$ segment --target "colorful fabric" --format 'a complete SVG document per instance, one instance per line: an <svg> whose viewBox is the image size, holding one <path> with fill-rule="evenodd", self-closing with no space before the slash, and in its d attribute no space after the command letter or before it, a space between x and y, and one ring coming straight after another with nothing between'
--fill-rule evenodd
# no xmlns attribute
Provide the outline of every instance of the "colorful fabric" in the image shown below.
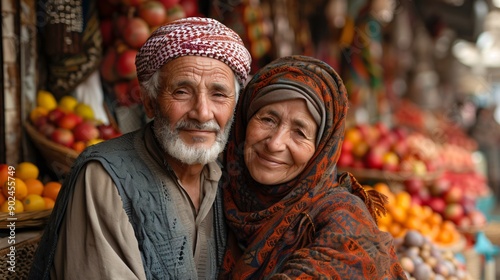
<svg viewBox="0 0 500 280"><path fill-rule="evenodd" d="M212 58L219 60L227 64L235 73L239 82L243 85L247 78L250 71L251 58L250 54L244 45L240 37L232 30L221 23L211 18L192 17L176 20L158 28L153 32L148 40L139 50L136 59L137 76L140 82L146 81L159 69L168 62L173 59L184 56L200 56Z"/></svg>
<svg viewBox="0 0 500 280"><path fill-rule="evenodd" d="M306 56L291 56L277 59L258 71L250 81L238 103L234 127L224 158L228 176L223 184L224 208L227 222L231 231L226 252L219 279L310 279L406 279L395 253L390 234L378 230L375 217L384 210L384 197L376 192L366 192L350 173L336 174L336 163L339 157L348 105L347 94L342 81L335 71L324 62ZM302 173L287 183L272 186L262 185L253 180L245 167L243 152L249 110L256 98L269 91L269 87L296 87L309 94L314 93L314 99L319 100L324 114L315 153Z"/></svg>

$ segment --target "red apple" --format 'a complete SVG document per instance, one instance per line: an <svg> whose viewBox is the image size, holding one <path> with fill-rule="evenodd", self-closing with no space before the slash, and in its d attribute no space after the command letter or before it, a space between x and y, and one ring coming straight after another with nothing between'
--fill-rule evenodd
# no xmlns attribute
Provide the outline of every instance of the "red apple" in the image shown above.
<svg viewBox="0 0 500 280"><path fill-rule="evenodd" d="M57 143L65 146L70 148L73 144L75 139L73 134L70 130L62 128L56 128L51 135L51 140Z"/></svg>
<svg viewBox="0 0 500 280"><path fill-rule="evenodd" d="M458 203L452 203L446 205L444 210L443 215L444 218L453 222L457 224L464 215L464 211L462 205Z"/></svg>
<svg viewBox="0 0 500 280"><path fill-rule="evenodd" d="M65 115L57 122L57 126L61 128L65 128L66 129L71 130L77 125L83 121L83 118L80 116L74 113L70 112Z"/></svg>
<svg viewBox="0 0 500 280"><path fill-rule="evenodd" d="M382 122L378 122L374 124L374 128L376 128L377 129L380 136L384 136L388 134L389 134L390 130L388 126L384 123Z"/></svg>
<svg viewBox="0 0 500 280"><path fill-rule="evenodd" d="M429 189L432 196L441 196L448 191L451 185L450 181L447 179L443 177L441 177L437 179L430 185Z"/></svg>
<svg viewBox="0 0 500 280"><path fill-rule="evenodd" d="M384 155L387 151L385 147L379 146L373 146L367 153L364 157L364 162L367 168L372 169L382 169L384 163L383 161L383 157Z"/></svg>
<svg viewBox="0 0 500 280"><path fill-rule="evenodd" d="M445 209L446 205L445 201L442 198L438 197L430 197L427 202L426 204L435 212L440 213L438 214L443 214Z"/></svg>
<svg viewBox="0 0 500 280"><path fill-rule="evenodd" d="M120 77L126 79L132 79L136 77L136 70L135 59L137 54L137 50L133 49L128 49L119 54L117 58L116 65L116 71L119 76Z"/></svg>
<svg viewBox="0 0 500 280"><path fill-rule="evenodd" d="M347 153L351 153L353 149L354 146L352 142L348 140L344 140L341 147L341 152L344 153L344 152Z"/></svg>
<svg viewBox="0 0 500 280"><path fill-rule="evenodd" d="M116 133L115 129L112 125L106 124L100 124L102 125L98 125L97 127L99 131L99 138L106 140L116 137Z"/></svg>
<svg viewBox="0 0 500 280"><path fill-rule="evenodd" d="M396 140L393 144L391 148L392 152L393 151L401 158L405 157L408 153L408 151L409 151L407 142L403 140ZM397 137L396 135L395 137Z"/></svg>
<svg viewBox="0 0 500 280"><path fill-rule="evenodd" d="M466 229L470 228L472 225L471 219L467 216L463 216L458 222L457 225L459 228Z"/></svg>
<svg viewBox="0 0 500 280"><path fill-rule="evenodd" d="M53 124L49 122L45 122L47 123L42 124L37 127L37 130L41 133L46 137L50 139L52 134L56 128L57 127Z"/></svg>
<svg viewBox="0 0 500 280"><path fill-rule="evenodd" d="M351 167L354 161L354 158L352 154L348 152L341 152L337 165L340 167Z"/></svg>
<svg viewBox="0 0 500 280"><path fill-rule="evenodd" d="M76 141L81 141L86 142L90 140L95 139L99 137L99 131L96 126L92 123L87 121L84 121L76 126L73 130L73 133Z"/></svg>
<svg viewBox="0 0 500 280"><path fill-rule="evenodd" d="M416 194L420 193L423 188L425 188L425 185L423 180L422 179L413 177L414 178L409 178L404 181L403 183L406 191L411 194Z"/></svg>
<svg viewBox="0 0 500 280"><path fill-rule="evenodd" d="M135 17L127 20L126 24L123 28L123 39L130 47L134 49L138 49L145 43L149 36L150 32L149 25L141 18Z"/></svg>
<svg viewBox="0 0 500 280"><path fill-rule="evenodd" d="M392 133L400 140L405 140L408 136L408 130L405 128L400 126L396 126L391 129Z"/></svg>
<svg viewBox="0 0 500 280"><path fill-rule="evenodd" d="M463 192L462 188L458 185L454 184L455 185L451 185L449 189L444 193L444 200L448 203L461 203L461 202L463 198Z"/></svg>
<svg viewBox="0 0 500 280"><path fill-rule="evenodd" d="M162 25L167 19L167 15L166 10L162 3L155 1L148 1L140 4L138 14L150 27Z"/></svg>
<svg viewBox="0 0 500 280"><path fill-rule="evenodd" d="M480 211L476 209L468 214L469 219L470 218L472 227L473 226L483 226L486 224L487 220L484 214Z"/></svg>
<svg viewBox="0 0 500 280"><path fill-rule="evenodd" d="M48 116L48 120L52 123L56 125L57 125L58 121L66 114L61 108L57 107L56 108L50 111L47 116Z"/></svg>

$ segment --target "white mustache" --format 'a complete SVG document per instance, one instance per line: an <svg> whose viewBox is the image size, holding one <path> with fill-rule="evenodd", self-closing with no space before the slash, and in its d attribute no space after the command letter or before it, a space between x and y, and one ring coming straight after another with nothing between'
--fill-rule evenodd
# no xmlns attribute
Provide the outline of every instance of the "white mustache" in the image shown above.
<svg viewBox="0 0 500 280"><path fill-rule="evenodd" d="M216 132L220 132L220 126L215 122L217 121L213 120L203 123L194 122L194 121L183 120L179 122L178 122L176 126L176 129L187 129L208 130L212 130Z"/></svg>

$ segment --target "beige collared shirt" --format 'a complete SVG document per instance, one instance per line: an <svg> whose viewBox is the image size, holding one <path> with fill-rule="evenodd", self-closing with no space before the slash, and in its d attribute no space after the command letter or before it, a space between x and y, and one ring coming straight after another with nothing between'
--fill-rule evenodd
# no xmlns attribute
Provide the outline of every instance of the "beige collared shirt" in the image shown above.
<svg viewBox="0 0 500 280"><path fill-rule="evenodd" d="M51 279L146 279L138 245L133 228L125 211L119 194L111 178L99 162L95 161L87 164L78 175L74 194L70 200L66 215L62 225L51 272ZM200 178L201 182L200 207L197 213L187 193L173 173L163 163L161 151L157 145L150 129L146 129L143 146L150 159L152 173L156 174L166 182L166 186L173 197L181 219L185 225L192 240L194 257L197 267L199 279L206 279L205 275L211 275L210 266L206 263L215 261L215 256L211 252L207 241L213 234L213 220L212 207L216 196L218 181L221 175L220 167L215 163L211 163L205 166Z"/></svg>

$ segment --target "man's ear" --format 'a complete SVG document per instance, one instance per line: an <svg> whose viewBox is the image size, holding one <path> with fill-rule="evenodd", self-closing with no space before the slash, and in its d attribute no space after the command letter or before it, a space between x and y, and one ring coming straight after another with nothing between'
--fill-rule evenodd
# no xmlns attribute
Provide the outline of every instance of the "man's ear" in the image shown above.
<svg viewBox="0 0 500 280"><path fill-rule="evenodd" d="M143 104L147 117L151 119L154 118L155 114L155 110L154 103L152 99L149 95L143 95Z"/></svg>

